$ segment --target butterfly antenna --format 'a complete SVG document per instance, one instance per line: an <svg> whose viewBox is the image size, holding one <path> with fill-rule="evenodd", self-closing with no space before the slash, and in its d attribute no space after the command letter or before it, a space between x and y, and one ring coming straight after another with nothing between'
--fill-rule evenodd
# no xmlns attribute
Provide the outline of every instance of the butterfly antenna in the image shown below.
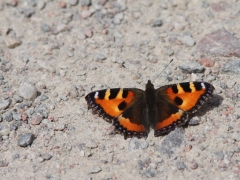
<svg viewBox="0 0 240 180"><path fill-rule="evenodd" d="M164 72L169 65L173 62L173 60L172 58L169 62L161 72L157 75L153 81L154 82L162 73L163 72Z"/></svg>

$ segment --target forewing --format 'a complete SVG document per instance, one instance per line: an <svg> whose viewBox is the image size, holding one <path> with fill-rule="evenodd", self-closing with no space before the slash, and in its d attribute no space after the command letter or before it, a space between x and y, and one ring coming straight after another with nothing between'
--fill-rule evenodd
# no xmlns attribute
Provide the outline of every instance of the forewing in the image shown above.
<svg viewBox="0 0 240 180"><path fill-rule="evenodd" d="M203 82L185 82L187 83L182 83L164 86L156 90L156 102L158 110L158 116L156 120L153 124L153 128L155 129L155 136L161 135L173 129L175 126L184 124L187 120L188 114L196 112L208 98L212 97L212 95L214 88L211 84Z"/></svg>

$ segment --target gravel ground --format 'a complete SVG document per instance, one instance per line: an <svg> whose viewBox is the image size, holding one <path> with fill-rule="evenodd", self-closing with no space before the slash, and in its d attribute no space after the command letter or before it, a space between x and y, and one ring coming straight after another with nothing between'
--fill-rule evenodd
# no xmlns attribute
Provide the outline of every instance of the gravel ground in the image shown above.
<svg viewBox="0 0 240 180"><path fill-rule="evenodd" d="M217 0L206 1L202 0L141 0L137 1L117 0L0 0L0 144L0 179L87 179L99 179L104 180L127 179L217 179L221 180L240 179L240 41L240 1L236 0L223 1ZM88 111L84 96L91 91L111 87L135 87L144 89L148 79L154 81L155 87L185 81L208 81L216 88L213 99L207 102L195 116L190 119L188 125L176 129L165 136L155 138L152 130L147 139L124 139L122 135L113 133L113 126ZM171 58L173 61L160 76L156 76L166 67Z"/></svg>

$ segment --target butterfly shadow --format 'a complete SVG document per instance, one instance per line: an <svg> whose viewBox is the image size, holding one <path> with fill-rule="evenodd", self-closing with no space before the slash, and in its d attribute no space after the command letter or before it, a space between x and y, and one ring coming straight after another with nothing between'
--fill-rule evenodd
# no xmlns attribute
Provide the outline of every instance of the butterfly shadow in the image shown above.
<svg viewBox="0 0 240 180"><path fill-rule="evenodd" d="M192 118L196 117L200 117L204 116L207 112L212 110L221 105L224 98L222 96L218 95L212 95L214 96L210 99L205 103L204 103L198 111L192 114L190 114L188 120L185 125L182 126L185 128L189 126L189 125L192 126L197 125L200 123L193 124L189 122L193 119Z"/></svg>

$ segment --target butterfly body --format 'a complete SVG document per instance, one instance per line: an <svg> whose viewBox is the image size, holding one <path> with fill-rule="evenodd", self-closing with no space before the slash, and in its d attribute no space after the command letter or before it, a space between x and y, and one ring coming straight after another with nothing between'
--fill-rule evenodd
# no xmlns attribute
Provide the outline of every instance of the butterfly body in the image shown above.
<svg viewBox="0 0 240 180"><path fill-rule="evenodd" d="M150 79L146 85L146 89L145 91L135 88L122 88L108 89L91 92L85 98L89 106L93 111L94 113L98 113L100 116L109 121L113 121L114 128L122 133L123 133L125 139L135 136L139 138L143 137L147 137L151 126L154 130L154 135L159 136L169 132L177 126L184 124L187 120L189 114L196 112L206 100L212 96L214 88L211 84L204 82L190 82L168 85L155 89Z"/></svg>

